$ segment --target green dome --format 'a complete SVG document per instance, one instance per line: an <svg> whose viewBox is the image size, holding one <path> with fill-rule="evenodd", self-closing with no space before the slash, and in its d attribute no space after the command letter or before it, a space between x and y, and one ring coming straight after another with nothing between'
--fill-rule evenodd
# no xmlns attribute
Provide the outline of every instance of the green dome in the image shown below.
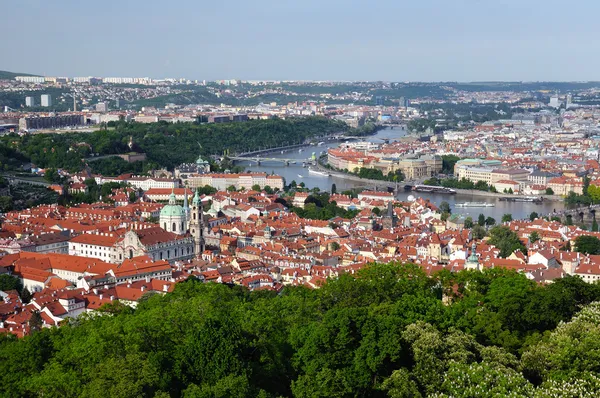
<svg viewBox="0 0 600 398"><path fill-rule="evenodd" d="M206 165L209 163L203 159L202 158L201 156L197 159L196 164L201 165Z"/></svg>
<svg viewBox="0 0 600 398"><path fill-rule="evenodd" d="M167 205L166 205L162 208L160 213L160 217L183 217L184 215L184 211L181 205L173 205L169 204Z"/></svg>

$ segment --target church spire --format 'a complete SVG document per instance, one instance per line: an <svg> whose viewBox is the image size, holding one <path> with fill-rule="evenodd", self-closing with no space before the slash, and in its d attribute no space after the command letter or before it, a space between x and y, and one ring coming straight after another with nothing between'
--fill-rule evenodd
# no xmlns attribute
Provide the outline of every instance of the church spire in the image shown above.
<svg viewBox="0 0 600 398"><path fill-rule="evenodd" d="M192 205L195 206L199 206L200 202L199 193L198 195L198 190L196 189L192 202Z"/></svg>

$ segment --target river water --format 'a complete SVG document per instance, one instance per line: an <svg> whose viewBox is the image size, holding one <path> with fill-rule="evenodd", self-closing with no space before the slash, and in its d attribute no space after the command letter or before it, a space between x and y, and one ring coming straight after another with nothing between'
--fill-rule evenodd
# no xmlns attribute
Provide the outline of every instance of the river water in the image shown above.
<svg viewBox="0 0 600 398"><path fill-rule="evenodd" d="M514 219L528 218L532 211L541 214L548 214L555 210L560 210L564 208L564 202L552 202L548 201L538 204L523 202L509 202L501 201L495 197L485 197L468 194L458 194L454 195L407 192L401 191L395 196L400 200L406 200L409 196L422 197L430 200L438 206L443 200L449 203L453 213L471 216L476 220L480 213L494 218L499 222L504 214L511 214ZM328 148L335 148L340 144L336 142L319 145L308 146L298 149L261 155L264 157L295 160L296 164L285 165L279 162L262 161L260 166L253 162L239 162L240 165L244 165L248 171L274 173L283 176L288 184L294 180L299 184L303 181L307 188L317 187L322 190L331 191L331 185L335 183L338 192L348 189L358 187L371 188L368 184L336 177L310 174L307 168L302 167L302 162L308 160L314 152L318 158L320 152L326 152ZM377 134L364 138L367 142L382 143L382 139L393 141L406 134L406 129L397 126L391 129L380 130ZM473 207L465 208L455 207L455 203L484 202L494 204L494 207Z"/></svg>

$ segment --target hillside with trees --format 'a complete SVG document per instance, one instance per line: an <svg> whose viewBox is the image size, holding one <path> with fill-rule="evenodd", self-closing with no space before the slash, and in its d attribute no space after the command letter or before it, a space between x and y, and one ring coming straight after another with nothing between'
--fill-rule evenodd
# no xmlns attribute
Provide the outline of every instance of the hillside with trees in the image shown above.
<svg viewBox="0 0 600 398"><path fill-rule="evenodd" d="M249 291L242 287L189 280L176 286L175 292L164 295L146 295L136 310L114 303L58 329L38 331L20 340L7 336L0 338L0 396L86 397L129 396L150 397L439 397L554 397L599 396L600 388L598 349L600 340L600 287L570 276L543 287L515 272L498 269L452 273L443 271L429 278L419 266L392 264L370 265L354 275L345 274L315 290L302 287L286 287L280 295L273 291Z"/></svg>
<svg viewBox="0 0 600 398"><path fill-rule="evenodd" d="M0 80L12 80L17 76L40 76L26 73L19 73L7 71L4 71L0 70Z"/></svg>
<svg viewBox="0 0 600 398"><path fill-rule="evenodd" d="M222 155L227 151L232 154L272 147L301 143L310 138L348 131L346 123L321 117L305 117L298 118L260 120L219 124L173 123L161 122L150 124L118 122L109 124L114 129L103 129L91 133L43 134L19 136L13 133L0 138L0 155L5 154L5 158L14 157L29 161L42 168L62 168L72 171L79 171L85 167L84 159L96 154L101 155L123 154L129 152L128 142L131 136L136 145L147 154L147 161L142 164L128 164L116 158L88 163L94 172L96 167L102 171L107 170L117 172L139 172L158 167L172 168L182 163L194 162L200 153L206 157L213 155ZM7 159L4 164L12 165Z"/></svg>

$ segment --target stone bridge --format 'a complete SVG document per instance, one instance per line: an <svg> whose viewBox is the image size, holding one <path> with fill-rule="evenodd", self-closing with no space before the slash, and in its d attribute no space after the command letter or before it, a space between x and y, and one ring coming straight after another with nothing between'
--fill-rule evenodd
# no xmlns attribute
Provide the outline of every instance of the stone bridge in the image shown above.
<svg viewBox="0 0 600 398"><path fill-rule="evenodd" d="M548 216L551 217L560 217L563 222L567 222L569 218L574 224L592 224L594 220L598 221L596 218L596 211L600 216L600 205L593 205L589 206L581 207L571 209L567 209L557 212L550 213Z"/></svg>

